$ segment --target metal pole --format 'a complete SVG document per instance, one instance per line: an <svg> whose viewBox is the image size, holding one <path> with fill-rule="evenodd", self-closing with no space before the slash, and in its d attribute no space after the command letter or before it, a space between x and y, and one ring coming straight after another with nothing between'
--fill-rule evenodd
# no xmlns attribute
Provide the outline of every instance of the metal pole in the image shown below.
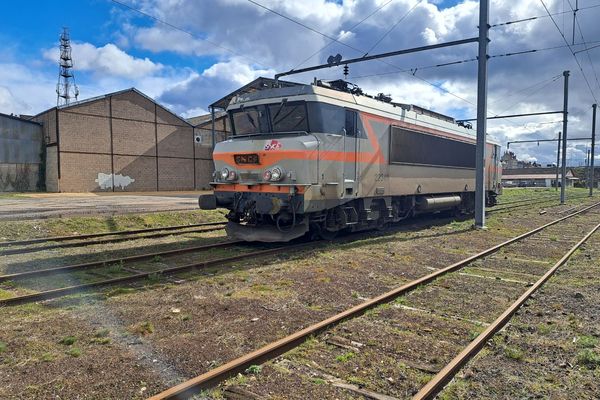
<svg viewBox="0 0 600 400"><path fill-rule="evenodd" d="M212 149L214 150L216 142L215 123L215 112L214 107L211 106L211 129L212 145Z"/></svg>
<svg viewBox="0 0 600 400"><path fill-rule="evenodd" d="M591 150L587 149L586 154L586 163L587 175L586 184L586 188L589 187L590 177L590 167L589 169L590 163L590 151Z"/></svg>
<svg viewBox="0 0 600 400"><path fill-rule="evenodd" d="M561 132L559 132L558 135L557 157L556 167L556 171L555 190L558 191L559 184L559 170L560 166L561 138Z"/></svg>
<svg viewBox="0 0 600 400"><path fill-rule="evenodd" d="M593 104L592 134L591 148L590 161L590 169L591 173L590 180L589 196L593 196L593 191L595 175L594 165L595 149L595 136L596 120L596 116L597 104Z"/></svg>
<svg viewBox="0 0 600 400"><path fill-rule="evenodd" d="M567 142L568 138L567 134L568 102L568 89L569 71L563 71L564 81L564 90L563 113L563 127L562 150L562 166L561 173L562 171L561 182L561 189L560 200L561 204L565 204L565 195L567 160L566 154L567 150Z"/></svg>
<svg viewBox="0 0 600 400"><path fill-rule="evenodd" d="M476 150L476 168L475 191L475 228L485 228L485 202L486 198L485 185L485 160L487 109L487 70L489 35L489 0L480 0L479 15L478 59L478 76L477 99L477 127Z"/></svg>

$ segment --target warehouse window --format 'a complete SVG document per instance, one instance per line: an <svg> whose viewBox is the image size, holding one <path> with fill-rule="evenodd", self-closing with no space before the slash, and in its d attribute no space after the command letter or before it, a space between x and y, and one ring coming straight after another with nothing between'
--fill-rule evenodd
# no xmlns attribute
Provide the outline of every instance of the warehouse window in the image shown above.
<svg viewBox="0 0 600 400"><path fill-rule="evenodd" d="M475 144L467 143L460 141L392 126L391 130L390 153L390 163L410 164L436 166L464 168L475 168Z"/></svg>

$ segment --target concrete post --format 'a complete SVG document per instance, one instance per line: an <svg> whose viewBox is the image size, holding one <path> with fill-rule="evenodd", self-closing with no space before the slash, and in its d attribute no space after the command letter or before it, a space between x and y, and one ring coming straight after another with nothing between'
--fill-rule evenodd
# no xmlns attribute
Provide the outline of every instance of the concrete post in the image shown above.
<svg viewBox="0 0 600 400"><path fill-rule="evenodd" d="M564 91L563 114L563 127L562 150L562 166L561 170L562 174L561 179L561 192L560 199L561 205L565 203L566 176L567 159L566 155L567 149L567 142L568 138L567 134L568 102L568 89L569 71L563 71L564 81Z"/></svg>
<svg viewBox="0 0 600 400"><path fill-rule="evenodd" d="M476 151L476 171L475 194L475 228L485 228L485 203L486 198L485 177L485 154L486 142L487 112L487 70L489 35L489 0L480 0L479 15L478 68L477 109L477 128Z"/></svg>
<svg viewBox="0 0 600 400"><path fill-rule="evenodd" d="M558 135L557 155L556 167L556 171L555 190L558 191L559 183L559 175L560 163L561 143L561 132L559 132Z"/></svg>
<svg viewBox="0 0 600 400"><path fill-rule="evenodd" d="M594 168L595 146L595 140L596 118L597 104L593 104L592 108L593 108L592 131L591 151L590 158L590 169L591 173L590 180L589 196L593 196L593 192L595 173Z"/></svg>

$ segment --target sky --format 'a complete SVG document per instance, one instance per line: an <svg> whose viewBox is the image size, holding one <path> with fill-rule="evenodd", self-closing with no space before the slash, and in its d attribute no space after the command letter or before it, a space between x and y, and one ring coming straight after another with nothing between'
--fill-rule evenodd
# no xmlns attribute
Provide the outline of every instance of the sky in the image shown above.
<svg viewBox="0 0 600 400"><path fill-rule="evenodd" d="M70 28L75 78L82 99L132 87L137 88L183 117L205 114L209 104L259 76L272 77L277 72L324 63L329 55L341 54L343 59L477 36L478 2L453 0L213 0L65 0L58 2L38 1L3 3L3 22L0 29L0 113L35 114L56 105L56 84L58 80L58 42L63 26ZM570 70L568 137L591 137L592 104L600 97L600 47L592 48L600 43L600 0L579 0L573 39L573 0L490 0L490 25L539 16L530 21L492 27L490 31L488 116L563 110L563 70ZM477 63L472 61L432 68L438 64L474 59L478 53L476 43L350 65L349 80L370 94L389 93L395 101L419 105L458 118L476 117ZM544 115L524 118L488 120L488 132L506 148L507 141L535 139L554 139L562 128L562 115ZM556 162L556 143L511 144L519 159L545 164ZM342 66L285 78L305 84L314 79L343 79ZM570 166L584 164L589 141L570 142L567 154ZM539 51L514 56L492 57L527 50ZM553 17L548 18L544 3ZM600 153L595 162L600 165Z"/></svg>

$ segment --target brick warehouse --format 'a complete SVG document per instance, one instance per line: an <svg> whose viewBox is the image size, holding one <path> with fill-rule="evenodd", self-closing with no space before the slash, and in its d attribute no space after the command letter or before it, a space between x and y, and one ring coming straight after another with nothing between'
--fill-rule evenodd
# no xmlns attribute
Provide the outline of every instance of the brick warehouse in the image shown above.
<svg viewBox="0 0 600 400"><path fill-rule="evenodd" d="M139 91L133 88L62 106L54 107L37 115L31 119L42 124L46 153L46 190L52 192L144 191L191 190L208 189L213 169L211 143L201 139L205 132L196 131L192 125Z"/></svg>

